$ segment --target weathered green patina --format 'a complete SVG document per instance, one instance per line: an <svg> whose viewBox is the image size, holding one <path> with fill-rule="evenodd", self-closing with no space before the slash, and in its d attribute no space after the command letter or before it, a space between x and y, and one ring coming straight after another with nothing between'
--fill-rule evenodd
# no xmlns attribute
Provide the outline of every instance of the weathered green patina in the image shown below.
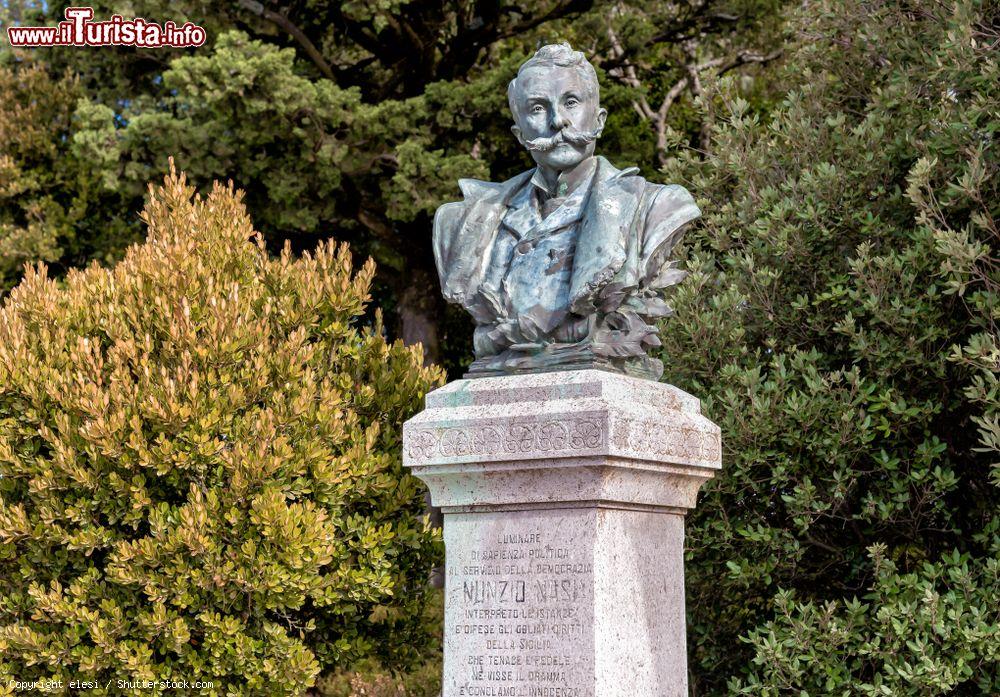
<svg viewBox="0 0 1000 697"><path fill-rule="evenodd" d="M434 220L434 250L444 298L467 309L477 323L474 338L476 358L469 371L469 377L595 367L657 380L662 373L662 363L645 353L659 344L654 321L671 313L661 296L662 289L678 282L684 275L669 258L686 225L701 213L684 187L649 183L633 169L620 170L593 152L608 113L599 106L599 87L595 71L582 54L563 44L545 46L521 66L508 91L516 138L529 150L538 167L499 184L468 179L458 181L465 200L440 206Z"/></svg>

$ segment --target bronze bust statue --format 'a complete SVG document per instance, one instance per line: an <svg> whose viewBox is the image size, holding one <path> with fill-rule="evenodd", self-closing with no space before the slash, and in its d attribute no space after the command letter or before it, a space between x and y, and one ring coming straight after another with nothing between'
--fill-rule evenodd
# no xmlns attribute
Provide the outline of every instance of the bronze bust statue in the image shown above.
<svg viewBox="0 0 1000 697"><path fill-rule="evenodd" d="M581 53L561 44L544 46L522 65L507 90L514 123L511 130L538 166L500 184L468 179L458 181L465 200L442 205L435 214L433 237L435 257L445 299L462 305L475 319L475 358L467 377L582 368L599 368L654 379L662 375L662 362L646 355L647 350L660 345L654 321L671 313L659 292L685 276L668 257L686 225L701 214L689 192L681 186L653 184L638 176L636 168L620 170L593 152L608 112L600 106L597 73Z"/></svg>

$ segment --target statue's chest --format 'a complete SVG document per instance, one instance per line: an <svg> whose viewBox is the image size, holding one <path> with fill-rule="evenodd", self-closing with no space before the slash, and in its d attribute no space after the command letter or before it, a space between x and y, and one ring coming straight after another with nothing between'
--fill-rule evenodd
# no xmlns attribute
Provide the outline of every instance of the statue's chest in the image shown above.
<svg viewBox="0 0 1000 697"><path fill-rule="evenodd" d="M508 297L512 314L519 317L530 316L533 323L544 331L550 331L560 323L568 311L569 289L579 225L573 223L555 230L531 231L515 244L504 283L504 288Z"/></svg>

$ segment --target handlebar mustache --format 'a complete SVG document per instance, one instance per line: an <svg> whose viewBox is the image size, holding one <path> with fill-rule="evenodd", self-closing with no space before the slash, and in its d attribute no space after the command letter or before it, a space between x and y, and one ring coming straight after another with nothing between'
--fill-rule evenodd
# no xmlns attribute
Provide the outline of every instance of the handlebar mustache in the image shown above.
<svg viewBox="0 0 1000 697"><path fill-rule="evenodd" d="M523 142L526 150L546 152L564 143L575 145L585 145L591 143L599 137L603 129L599 127L591 131L581 131L570 127L566 127L550 137L541 137Z"/></svg>

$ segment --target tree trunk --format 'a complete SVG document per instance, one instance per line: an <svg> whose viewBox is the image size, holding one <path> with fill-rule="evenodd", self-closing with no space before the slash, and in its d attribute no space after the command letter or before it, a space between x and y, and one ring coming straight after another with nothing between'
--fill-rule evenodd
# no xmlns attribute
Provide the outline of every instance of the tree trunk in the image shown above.
<svg viewBox="0 0 1000 697"><path fill-rule="evenodd" d="M398 335L406 345L422 344L423 348L425 365L440 362L440 327L443 317L443 302L438 291L439 284L436 272L413 265L406 276L397 287L397 293L399 330Z"/></svg>

